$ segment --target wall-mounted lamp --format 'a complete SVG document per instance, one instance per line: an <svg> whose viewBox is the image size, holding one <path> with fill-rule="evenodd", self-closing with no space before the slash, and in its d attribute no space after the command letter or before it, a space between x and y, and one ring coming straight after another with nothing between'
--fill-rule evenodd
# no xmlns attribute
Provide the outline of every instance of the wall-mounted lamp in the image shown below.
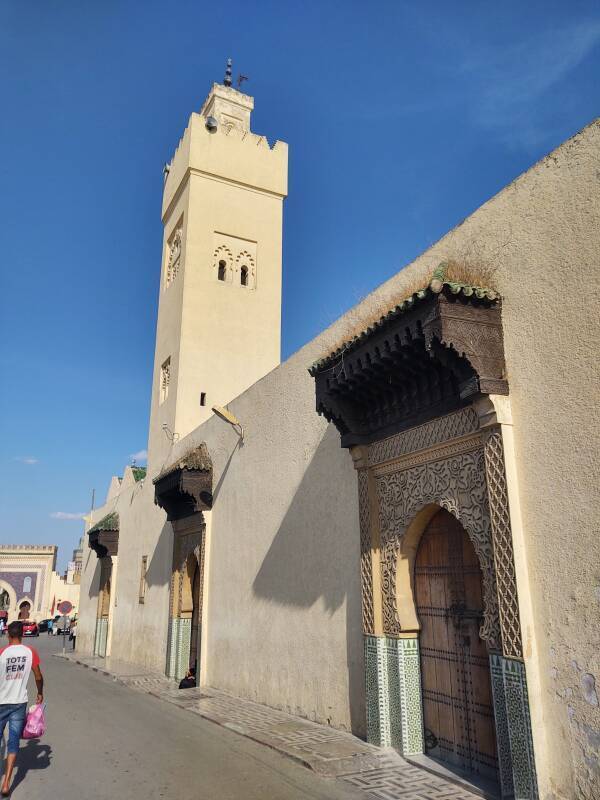
<svg viewBox="0 0 600 800"><path fill-rule="evenodd" d="M223 407L213 406L212 411L220 418L232 426L239 435L242 442L244 441L244 430L242 425L236 417L229 411Z"/></svg>
<svg viewBox="0 0 600 800"><path fill-rule="evenodd" d="M166 436L171 442L172 444L179 440L179 434L175 432L171 431L167 423L163 423L161 427L164 432Z"/></svg>

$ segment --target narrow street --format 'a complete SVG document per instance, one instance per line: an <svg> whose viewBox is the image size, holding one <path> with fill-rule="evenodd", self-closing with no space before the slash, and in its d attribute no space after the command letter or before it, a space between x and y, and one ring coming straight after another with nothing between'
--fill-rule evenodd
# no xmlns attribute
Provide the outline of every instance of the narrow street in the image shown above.
<svg viewBox="0 0 600 800"><path fill-rule="evenodd" d="M45 800L51 796L67 800L149 800L159 798L218 800L294 800L298 799L335 800L365 796L319 776L269 749L159 700L119 685L99 674L51 656L62 648L58 639L43 634L29 643L39 650L46 687L48 732L40 741L22 742L11 796L17 800ZM34 688L31 680L30 699L34 698Z"/></svg>

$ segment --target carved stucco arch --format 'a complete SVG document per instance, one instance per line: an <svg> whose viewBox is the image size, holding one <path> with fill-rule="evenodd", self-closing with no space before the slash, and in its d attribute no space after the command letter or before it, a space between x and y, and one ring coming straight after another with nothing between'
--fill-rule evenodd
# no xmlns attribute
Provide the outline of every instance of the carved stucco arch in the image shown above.
<svg viewBox="0 0 600 800"><path fill-rule="evenodd" d="M200 570L200 556L198 547L189 555L180 567L180 603L179 616L185 617L192 616L194 598L193 597L193 581L196 569Z"/></svg>
<svg viewBox="0 0 600 800"><path fill-rule="evenodd" d="M471 451L451 454L444 458L406 468L392 468L376 477L377 492L379 497L381 544L382 548L381 575L384 632L397 637L403 632L418 629L412 583L412 567L421 533L437 509L443 508L453 515L465 529L473 545L481 567L483 580L484 620L479 634L491 650L500 650L500 632L490 517L488 504L483 449L479 447ZM406 615L403 619L401 609Z"/></svg>
<svg viewBox="0 0 600 800"><path fill-rule="evenodd" d="M233 278L234 260L233 254L229 247L223 244L217 247L214 253L213 260L213 274L215 279L218 279L219 261L225 261L225 282L231 282Z"/></svg>
<svg viewBox="0 0 600 800"><path fill-rule="evenodd" d="M180 617L185 603L191 596L191 586L195 565L197 564L200 571L200 579L202 587L203 575L204 545L206 524L203 520L200 525L200 529L194 532L185 534L175 534L171 586L171 617Z"/></svg>

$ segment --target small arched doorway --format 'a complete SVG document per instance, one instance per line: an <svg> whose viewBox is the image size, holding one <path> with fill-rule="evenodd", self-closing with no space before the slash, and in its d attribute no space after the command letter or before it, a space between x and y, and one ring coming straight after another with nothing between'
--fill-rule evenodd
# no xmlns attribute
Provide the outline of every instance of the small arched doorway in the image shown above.
<svg viewBox="0 0 600 800"><path fill-rule="evenodd" d="M105 556L99 559L100 568L99 589L97 612L95 641L94 646L94 654L104 658L107 654L107 647L109 635L109 623L111 606L112 560L110 556Z"/></svg>
<svg viewBox="0 0 600 800"><path fill-rule="evenodd" d="M10 597L6 589L0 589L0 612L8 612L10 605Z"/></svg>
<svg viewBox="0 0 600 800"><path fill-rule="evenodd" d="M482 574L476 553L465 529L447 510L440 509L431 519L423 532L416 555L414 577L416 609L421 627L420 648L425 745L428 755L467 772L496 780L498 776L497 750L488 651L478 634L483 618Z"/></svg>
<svg viewBox="0 0 600 800"><path fill-rule="evenodd" d="M200 637L200 565L194 552L187 557L183 573L180 616L185 625L189 627L189 650L182 654L182 666L186 672L188 668L194 668L198 678L198 652Z"/></svg>
<svg viewBox="0 0 600 800"><path fill-rule="evenodd" d="M29 618L31 608L31 604L27 601L23 601L19 606L19 610L18 619L22 621L30 619Z"/></svg>

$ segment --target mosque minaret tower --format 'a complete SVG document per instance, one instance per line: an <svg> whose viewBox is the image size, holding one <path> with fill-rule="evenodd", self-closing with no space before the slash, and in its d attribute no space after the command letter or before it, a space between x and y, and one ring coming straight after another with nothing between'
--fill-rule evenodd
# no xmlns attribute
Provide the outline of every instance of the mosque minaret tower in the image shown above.
<svg viewBox="0 0 600 800"><path fill-rule="evenodd" d="M280 363L283 201L287 194L287 145L279 140L271 147L265 137L251 132L251 115L255 100L232 86L230 59L223 84L214 83L199 113L193 113L170 163L166 165L162 209L164 231L149 438L149 464L158 468L168 454L173 439L183 438L211 415L212 405L225 405Z"/></svg>

